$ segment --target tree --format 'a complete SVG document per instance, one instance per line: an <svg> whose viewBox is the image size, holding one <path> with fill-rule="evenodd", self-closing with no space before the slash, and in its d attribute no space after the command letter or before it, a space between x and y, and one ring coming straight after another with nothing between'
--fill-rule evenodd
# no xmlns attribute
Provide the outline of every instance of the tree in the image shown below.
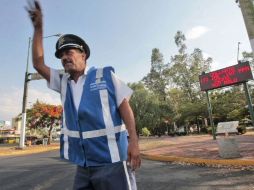
<svg viewBox="0 0 254 190"><path fill-rule="evenodd" d="M60 125L61 115L62 111L62 107L60 105L58 106L48 104L37 101L33 106L32 108L27 110L27 118L28 128L32 129L41 128L39 129L46 128L48 131L48 137L49 139L48 144L50 144L52 136L52 132L53 128Z"/></svg>
<svg viewBox="0 0 254 190"><path fill-rule="evenodd" d="M166 81L163 71L164 73L165 64L164 66L163 56L160 52L158 48L154 48L152 51L151 62L151 66L150 73L147 74L142 80L147 88L162 99L166 98L165 97Z"/></svg>
<svg viewBox="0 0 254 190"><path fill-rule="evenodd" d="M172 117L172 120L175 121L179 120L181 117L181 113L180 109L182 102L185 102L185 98L183 92L179 89L175 88L171 88L173 89L170 89L168 93L169 99L169 104L171 105L173 113L174 113Z"/></svg>
<svg viewBox="0 0 254 190"><path fill-rule="evenodd" d="M159 108L156 114L159 118L157 125L158 127L162 123L163 119L169 115L173 122L178 120L178 123L183 123L191 118L195 118L196 121L200 116L204 117L202 113L206 104L205 103L205 94L200 91L199 80L199 76L202 72L206 72L210 71L210 65L212 61L212 58L204 58L201 50L197 48L190 54L187 53L187 47L185 43L186 39L184 35L181 31L177 31L175 38L175 42L178 49L178 54L171 57L171 62L167 64L164 64L163 56L157 47L152 50L151 63L151 68L149 73L143 79L144 84L146 89L154 94L158 98L158 103L152 104L153 106L157 104L154 109ZM190 107L193 110L197 110L194 116L190 117L191 113L195 112L190 112Z"/></svg>
<svg viewBox="0 0 254 190"><path fill-rule="evenodd" d="M198 125L198 118L203 118L207 117L205 98L205 94L200 91L199 79L199 75L203 72L210 72L210 65L212 62L212 57L204 58L203 54L201 50L197 48L190 54L187 53L187 47L185 43L186 38L184 34L180 31L178 31L175 36L175 42L178 49L178 54L171 57L171 61L165 69L164 73L166 78L168 82L168 86L172 88L168 91L168 95L175 114L174 118L177 123L181 125L191 122L196 122Z"/></svg>
<svg viewBox="0 0 254 190"><path fill-rule="evenodd" d="M254 66L254 57L253 52L248 52L244 51L243 53L242 51L243 60L245 61L249 61L252 68L253 70Z"/></svg>
<svg viewBox="0 0 254 190"><path fill-rule="evenodd" d="M153 95L153 93L145 89L144 85L140 82L138 83L129 84L129 85L134 91L134 92L130 100L130 104L133 110L135 117L138 133L141 133L142 129L142 128L147 127L150 131L152 127L153 129L153 125L156 125L157 117L158 119L156 110L158 110L156 102L157 98L157 97Z"/></svg>
<svg viewBox="0 0 254 190"><path fill-rule="evenodd" d="M175 87L180 88L184 93L188 101L195 102L199 100L199 99L203 97L202 93L200 93L199 80L199 75L203 72L208 72L210 69L210 65L212 61L210 57L206 59L204 58L201 50L197 48L193 51L190 55L186 53L187 48L184 42L185 42L185 38L184 34L180 31L178 31L175 36L175 40L176 44L179 49L177 54L171 57L171 62L165 72L167 75L168 81L172 81L175 85Z"/></svg>
<svg viewBox="0 0 254 190"><path fill-rule="evenodd" d="M211 94L211 101L213 109L213 114L215 118L215 122L224 121L240 120L240 119L246 117L245 113L246 107L245 109L246 104L246 100L245 95L243 91L240 87L234 87L228 87L220 90L216 90L212 93Z"/></svg>
<svg viewBox="0 0 254 190"><path fill-rule="evenodd" d="M153 92L146 89L144 85L140 82L138 83L133 83L128 85L134 90L134 92L130 100L130 104L133 110L135 117L138 133L141 133L143 128L145 127L155 135L158 128L160 128L162 122L164 122L164 119L169 117L170 116L171 116L172 111L170 110L170 106L168 102L166 100L161 103L158 96L153 93Z"/></svg>

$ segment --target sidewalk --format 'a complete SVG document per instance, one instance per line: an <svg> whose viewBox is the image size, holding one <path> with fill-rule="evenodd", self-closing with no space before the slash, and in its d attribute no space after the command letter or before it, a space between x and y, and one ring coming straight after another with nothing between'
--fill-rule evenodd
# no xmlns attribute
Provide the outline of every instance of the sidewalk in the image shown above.
<svg viewBox="0 0 254 190"><path fill-rule="evenodd" d="M141 152L143 158L161 161L178 162L190 163L204 165L223 165L246 166L254 166L254 132L249 132L243 135L238 135L230 137L235 139L238 145L238 149L240 153L241 157L232 159L224 159L220 157L219 153L218 138L226 138L219 135L215 141L211 135L201 135L169 137L154 138L150 138L146 139L142 138L140 141Z"/></svg>
<svg viewBox="0 0 254 190"><path fill-rule="evenodd" d="M41 145L34 145L28 146L23 149L18 149L19 144L18 146L16 143L15 145L5 145L1 144L0 149L0 156L13 156L29 154L38 153L42 152L55 150L59 149L59 143L53 143L50 145L45 145L47 146Z"/></svg>

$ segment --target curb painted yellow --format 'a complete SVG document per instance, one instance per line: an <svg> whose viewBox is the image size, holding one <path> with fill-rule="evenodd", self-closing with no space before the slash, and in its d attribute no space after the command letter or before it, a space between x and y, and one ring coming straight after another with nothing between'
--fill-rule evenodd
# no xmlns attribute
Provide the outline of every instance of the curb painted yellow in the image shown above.
<svg viewBox="0 0 254 190"><path fill-rule="evenodd" d="M14 156L23 155L39 153L44 152L56 150L59 150L59 146L43 146L33 149L28 148L20 149L9 150L1 152L0 150L0 156Z"/></svg>
<svg viewBox="0 0 254 190"><path fill-rule="evenodd" d="M240 160L232 159L216 160L208 159L192 158L188 158L171 156L157 155L141 154L141 157L145 159L157 161L172 162L181 162L193 164L208 165L215 165L234 166L254 166L254 160Z"/></svg>

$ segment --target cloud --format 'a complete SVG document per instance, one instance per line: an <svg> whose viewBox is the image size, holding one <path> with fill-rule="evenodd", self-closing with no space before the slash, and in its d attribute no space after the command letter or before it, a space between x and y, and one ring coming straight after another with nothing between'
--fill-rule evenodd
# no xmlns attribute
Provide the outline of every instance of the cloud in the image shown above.
<svg viewBox="0 0 254 190"><path fill-rule="evenodd" d="M0 100L0 120L8 120L10 121L12 117L15 117L18 113L22 111L21 109L22 95L22 89L12 88L11 89L5 90L0 90L1 97Z"/></svg>
<svg viewBox="0 0 254 190"><path fill-rule="evenodd" d="M17 116L18 114L22 112L23 93L23 89L19 89L14 87L7 90L0 90L0 120L4 120L11 121L12 118ZM45 103L57 105L61 104L59 95L55 93L48 91L40 91L36 89L30 88L28 89L27 104L27 108L31 107L33 103L34 103L38 100Z"/></svg>
<svg viewBox="0 0 254 190"><path fill-rule="evenodd" d="M208 29L210 28L208 28L204 26L196 26L187 31L186 35L186 39L189 40L191 40L196 39L203 35L210 30Z"/></svg>
<svg viewBox="0 0 254 190"><path fill-rule="evenodd" d="M54 91L49 90L45 92L37 90L38 89L30 89L28 95L29 96L28 99L28 104L30 104L30 106L38 100L41 102L47 103L50 104L57 105L61 104L60 99L60 95L56 93L52 92Z"/></svg>

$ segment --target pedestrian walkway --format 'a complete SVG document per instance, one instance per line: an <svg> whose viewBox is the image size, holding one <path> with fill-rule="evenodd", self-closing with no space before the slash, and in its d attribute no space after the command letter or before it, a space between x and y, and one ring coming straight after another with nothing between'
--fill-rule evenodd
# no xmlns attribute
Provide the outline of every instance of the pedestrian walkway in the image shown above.
<svg viewBox="0 0 254 190"><path fill-rule="evenodd" d="M219 152L218 140L226 137L219 136L215 141L211 135L198 135L186 136L153 138L147 139L142 138L140 142L142 157L147 159L163 161L177 162L181 162L197 164L214 165L224 165L247 166L254 166L254 132L249 132L243 135L238 135L227 137L228 138L234 138L238 145L238 149L240 153L240 158L227 159L221 158ZM147 144L151 143L150 148ZM150 143L145 143L146 140Z"/></svg>

